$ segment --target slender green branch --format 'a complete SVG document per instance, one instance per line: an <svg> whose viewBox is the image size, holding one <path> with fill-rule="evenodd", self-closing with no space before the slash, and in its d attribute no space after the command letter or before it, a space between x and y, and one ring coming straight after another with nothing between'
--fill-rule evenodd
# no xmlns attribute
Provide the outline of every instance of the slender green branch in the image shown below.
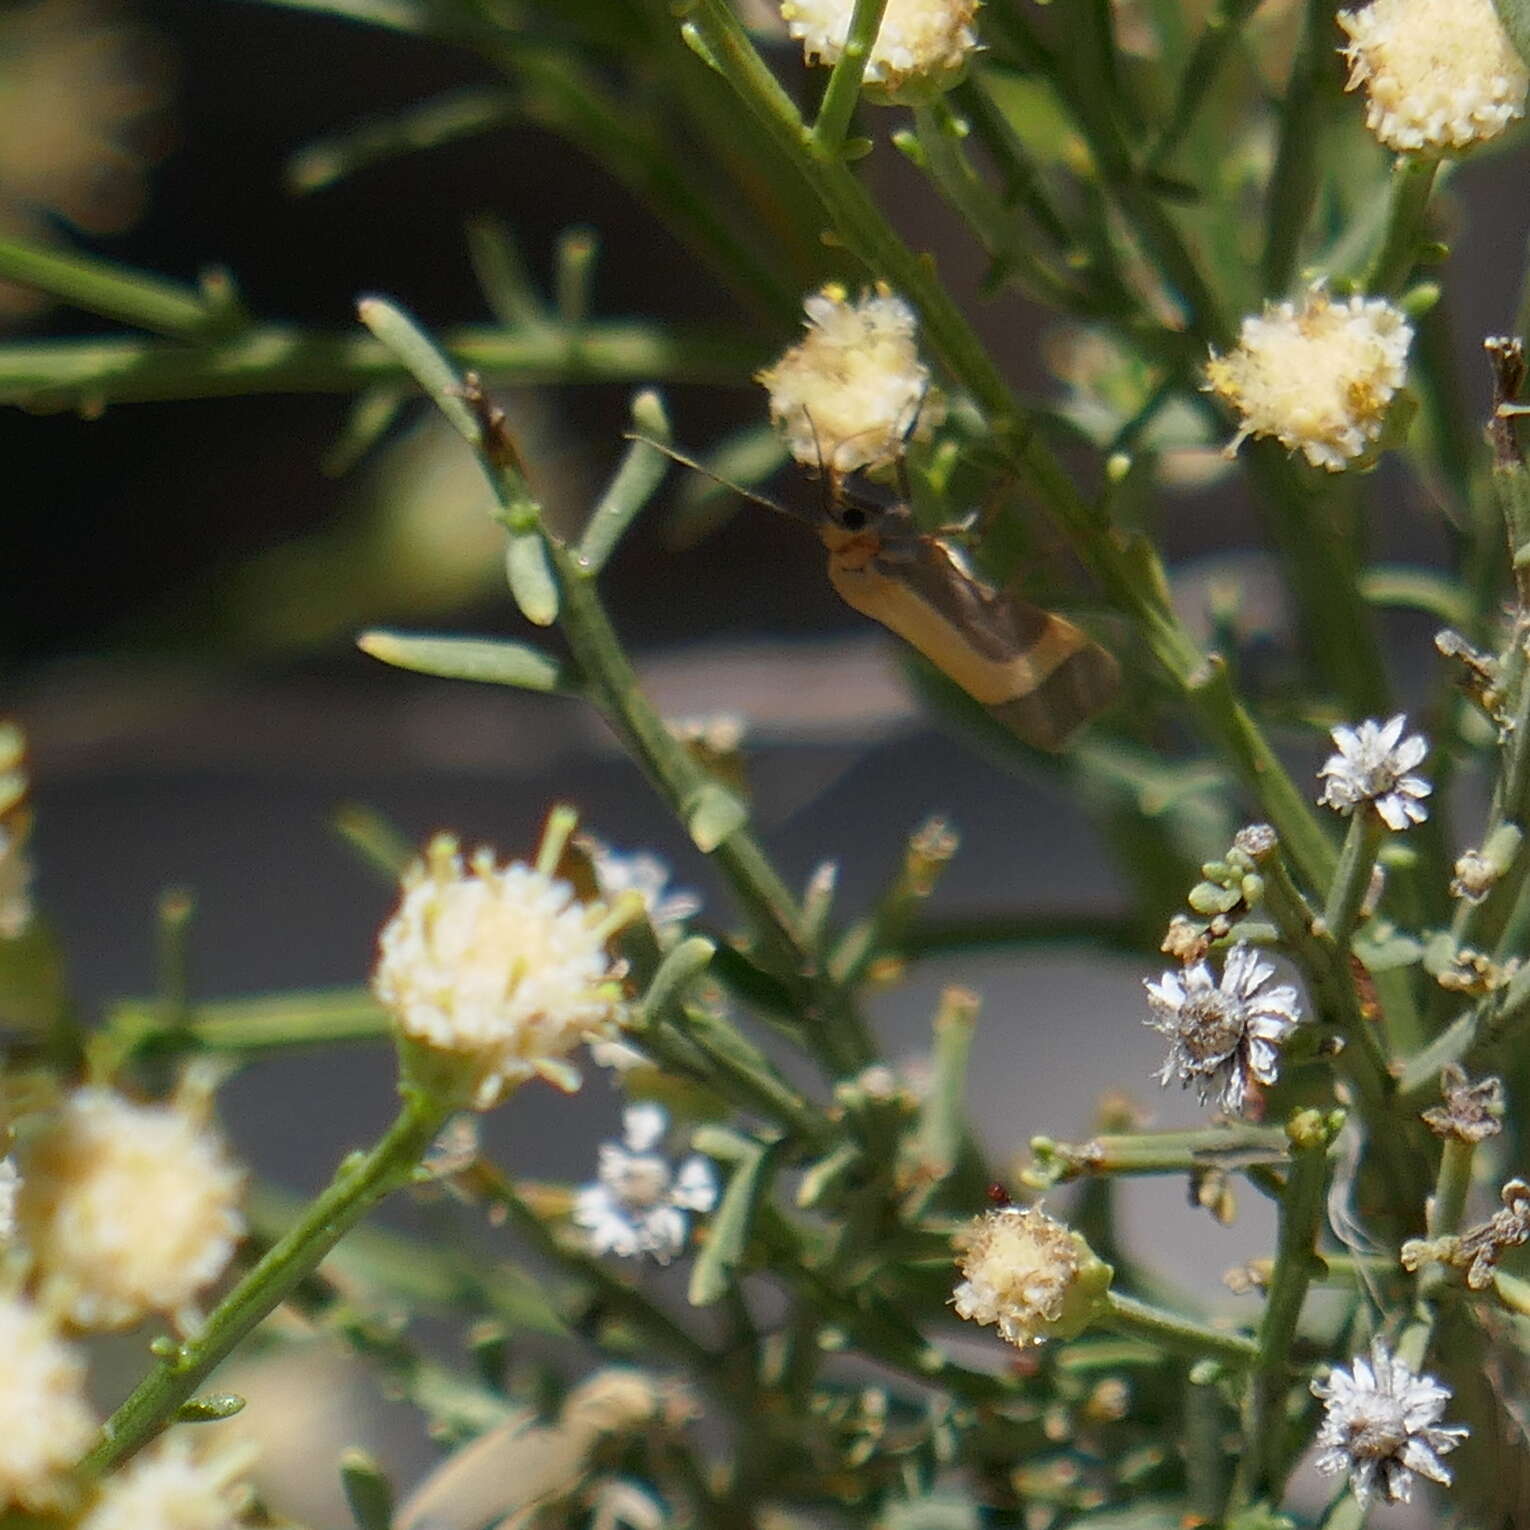
<svg viewBox="0 0 1530 1530"><path fill-rule="evenodd" d="M1277 1502L1291 1456L1289 1432L1285 1425L1285 1401L1291 1382L1293 1344L1309 1284L1321 1267L1316 1248L1324 1217L1330 1143L1339 1121L1326 1122L1310 1110L1293 1119L1290 1129L1291 1163L1281 1201L1277 1251L1259 1335L1259 1354L1250 1385L1245 1459L1257 1463L1257 1474L1250 1484L1255 1493L1266 1492Z"/></svg>
<svg viewBox="0 0 1530 1530"><path fill-rule="evenodd" d="M1392 193L1385 233L1381 247L1366 277L1366 289L1377 296L1392 296L1403 288L1416 265L1425 236L1430 201L1442 162L1436 156L1404 155L1393 170Z"/></svg>
<svg viewBox="0 0 1530 1530"><path fill-rule="evenodd" d="M1328 896L1323 917L1327 932L1339 952L1346 952L1370 887L1380 847L1388 831L1380 816L1366 804L1352 814L1340 858Z"/></svg>
<svg viewBox="0 0 1530 1530"><path fill-rule="evenodd" d="M1257 7L1259 0L1221 0L1208 17L1182 73L1168 120L1146 157L1145 166L1149 173L1159 171L1174 155L1190 131L1201 106L1217 80L1224 63L1239 41L1244 23Z"/></svg>
<svg viewBox="0 0 1530 1530"><path fill-rule="evenodd" d="M834 64L812 131L813 142L819 150L833 154L840 152L859 98L867 62L878 35L888 0L856 0L842 52Z"/></svg>
<svg viewBox="0 0 1530 1530"><path fill-rule="evenodd" d="M204 338L216 327L217 313L198 289L90 257L31 247L12 240L0 239L0 278L37 289L75 307L183 341Z"/></svg>
<svg viewBox="0 0 1530 1530"><path fill-rule="evenodd" d="M102 1439L81 1464L88 1474L104 1474L154 1439L206 1377L296 1286L340 1239L378 1200L407 1181L449 1112L435 1100L407 1091L395 1122L370 1151L343 1162L331 1184L310 1203L298 1221L218 1304L196 1336L178 1345L158 1363L104 1425Z"/></svg>
<svg viewBox="0 0 1530 1530"><path fill-rule="evenodd" d="M134 1052L165 1048L199 1048L217 1052L243 1054L289 1051L296 1048L377 1041L388 1037L391 1025L386 1013L364 988L340 988L205 1002L192 1006L182 1015L168 1021L160 1004L153 1000L126 1000L114 1008L108 1026Z"/></svg>
<svg viewBox="0 0 1530 1530"><path fill-rule="evenodd" d="M0 401L36 410L97 409L109 404L272 393L352 393L381 384L409 385L409 374L398 358L367 334L306 331L282 325L258 324L203 345L111 338L23 342L0 345ZM478 372L489 385L672 380L735 384L767 358L751 340L618 320L590 322L574 334L559 328L511 331L489 327L466 327L444 333L440 343L463 368Z"/></svg>
<svg viewBox="0 0 1530 1530"><path fill-rule="evenodd" d="M1321 128L1335 70L1333 0L1308 0L1304 10L1304 30L1280 106L1279 138L1274 169L1267 194L1265 242L1261 266L1265 296L1272 298L1285 297L1296 280L1302 243L1319 189Z"/></svg>
<svg viewBox="0 0 1530 1530"><path fill-rule="evenodd" d="M1160 1349L1195 1357L1213 1359L1241 1370L1256 1363L1259 1351L1254 1340L1242 1334L1212 1328L1188 1318L1165 1311L1111 1290L1107 1295L1107 1305L1096 1322L1122 1334L1137 1338Z"/></svg>

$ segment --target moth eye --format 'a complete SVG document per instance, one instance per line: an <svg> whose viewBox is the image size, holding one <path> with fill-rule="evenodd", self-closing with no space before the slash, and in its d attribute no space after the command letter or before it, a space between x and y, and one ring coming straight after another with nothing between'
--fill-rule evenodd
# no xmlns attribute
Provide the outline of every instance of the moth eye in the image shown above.
<svg viewBox="0 0 1530 1530"><path fill-rule="evenodd" d="M843 528L852 532L864 529L868 521L868 516L864 509L854 506L844 506L841 511L839 519Z"/></svg>

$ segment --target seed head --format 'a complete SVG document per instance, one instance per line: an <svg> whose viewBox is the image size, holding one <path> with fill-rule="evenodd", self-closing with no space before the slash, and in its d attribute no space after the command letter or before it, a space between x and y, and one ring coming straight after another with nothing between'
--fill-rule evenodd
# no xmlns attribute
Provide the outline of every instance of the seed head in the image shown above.
<svg viewBox="0 0 1530 1530"><path fill-rule="evenodd" d="M1403 736L1406 719L1401 713L1384 724L1369 719L1352 728L1340 726L1330 732L1337 749L1317 774L1326 781L1319 801L1346 816L1369 802L1390 830L1401 831L1425 820L1429 812L1424 802L1433 790L1427 779L1410 773L1428 755L1428 743L1422 735Z"/></svg>
<svg viewBox="0 0 1530 1530"><path fill-rule="evenodd" d="M1314 1464L1325 1474L1349 1473L1351 1488L1363 1507L1377 1491L1385 1502L1409 1502L1415 1473L1447 1486L1452 1476L1439 1457L1455 1448L1469 1431L1462 1427L1437 1425L1451 1393L1431 1377L1415 1375L1405 1362L1392 1356L1379 1338L1371 1343L1369 1358L1356 1356L1349 1371L1337 1367L1323 1380L1312 1382L1311 1391L1325 1403L1325 1415L1316 1440L1322 1451Z"/></svg>
<svg viewBox="0 0 1530 1530"><path fill-rule="evenodd" d="M1251 947L1240 942L1228 951L1220 981L1203 960L1178 972L1167 972L1156 982L1144 981L1153 1014L1145 1023L1171 1039L1169 1054L1156 1076L1163 1087L1177 1078L1183 1087L1195 1087L1203 1104L1217 1091L1221 1110L1240 1113L1251 1079L1267 1086L1277 1079L1279 1048L1301 1019L1297 991L1289 985L1267 987L1276 970Z"/></svg>

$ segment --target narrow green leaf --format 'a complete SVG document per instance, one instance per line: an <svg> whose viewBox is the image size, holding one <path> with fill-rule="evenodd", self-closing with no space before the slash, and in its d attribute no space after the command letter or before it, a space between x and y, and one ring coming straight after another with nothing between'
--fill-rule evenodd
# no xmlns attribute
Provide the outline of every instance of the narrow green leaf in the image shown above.
<svg viewBox="0 0 1530 1530"><path fill-rule="evenodd" d="M661 395L647 389L634 397L631 408L634 434L648 439L634 439L592 514L579 549L580 559L595 572L604 566L627 529L653 495L668 470L669 459L648 442L655 441L668 445L673 437Z"/></svg>
<svg viewBox="0 0 1530 1530"><path fill-rule="evenodd" d="M299 150L287 163L285 178L289 189L301 194L327 188L360 170L402 155L446 144L496 128L516 115L518 98L505 88L456 90L411 107L391 117L369 120L355 128L314 142Z"/></svg>
<svg viewBox="0 0 1530 1530"><path fill-rule="evenodd" d="M1373 605L1417 610L1457 627L1468 627L1473 619L1468 595L1453 582L1428 569L1401 565L1377 565L1365 570L1361 576L1360 589L1364 599Z"/></svg>
<svg viewBox="0 0 1530 1530"><path fill-rule="evenodd" d="M326 476L339 478L351 471L391 427L408 394L406 390L394 386L383 385L365 389L355 399L340 432L323 457L320 467Z"/></svg>
<svg viewBox="0 0 1530 1530"><path fill-rule="evenodd" d="M392 1486L376 1460L366 1452L353 1448L345 1451L340 1458L340 1471L345 1495L358 1530L389 1530L393 1518L394 1498Z"/></svg>
<svg viewBox="0 0 1530 1530"><path fill-rule="evenodd" d="M520 251L508 229L496 219L487 215L468 219L465 229L469 257L486 300L498 321L509 328L533 329L547 327L550 316L540 297Z"/></svg>
<svg viewBox="0 0 1530 1530"><path fill-rule="evenodd" d="M690 986L709 966L717 948L713 942L701 936L693 936L681 942L666 953L651 981L642 1002L643 1017L648 1024L660 1023L682 999Z"/></svg>
<svg viewBox="0 0 1530 1530"><path fill-rule="evenodd" d="M359 299L357 310L359 319L389 351L401 362L469 444L476 448L481 445L479 424L462 396L462 382L452 363L405 309L378 295Z"/></svg>
<svg viewBox="0 0 1530 1530"><path fill-rule="evenodd" d="M246 1399L238 1394L229 1392L199 1395L182 1404L176 1412L176 1421L187 1423L215 1422L227 1419L240 1413L246 1407Z"/></svg>
<svg viewBox="0 0 1530 1530"><path fill-rule="evenodd" d="M558 590L547 561L545 548L540 535L534 532L512 532L509 537L506 554L506 570L509 587L518 607L527 620L538 626L547 627L556 621L559 608Z"/></svg>
<svg viewBox="0 0 1530 1530"><path fill-rule="evenodd" d="M591 286L599 253L599 242L594 230L578 225L560 234L555 253L555 302L558 315L564 324L573 329L581 328L589 317Z"/></svg>
<svg viewBox="0 0 1530 1530"><path fill-rule="evenodd" d="M688 1298L693 1306L709 1306L721 1298L735 1283L738 1269L744 1262L757 1210L769 1186L773 1172L775 1155L773 1149L760 1144L749 1144L747 1154L737 1162L692 1270ZM698 1132L693 1144L701 1151L708 1151L702 1142L715 1134Z"/></svg>
<svg viewBox="0 0 1530 1530"><path fill-rule="evenodd" d="M927 1173L937 1179L946 1177L956 1164L964 1142L967 1117L965 1107L968 1064L981 1000L972 991L955 986L945 989L935 1021L931 1086L924 1100L917 1137L919 1156Z"/></svg>
<svg viewBox="0 0 1530 1530"><path fill-rule="evenodd" d="M160 334L186 339L204 336L210 329L210 316L201 294L193 288L93 258L33 247L14 240L0 239L0 278L43 291L71 305Z"/></svg>
<svg viewBox="0 0 1530 1530"><path fill-rule="evenodd" d="M738 797L715 782L705 782L689 797L682 807L687 829L693 841L702 852L710 854L731 835L744 827L748 820L748 809Z"/></svg>
<svg viewBox="0 0 1530 1530"><path fill-rule="evenodd" d="M575 691L577 683L556 660L527 645L502 640L421 635L375 630L362 634L357 645L369 655L395 667L448 678L511 686L546 693Z"/></svg>

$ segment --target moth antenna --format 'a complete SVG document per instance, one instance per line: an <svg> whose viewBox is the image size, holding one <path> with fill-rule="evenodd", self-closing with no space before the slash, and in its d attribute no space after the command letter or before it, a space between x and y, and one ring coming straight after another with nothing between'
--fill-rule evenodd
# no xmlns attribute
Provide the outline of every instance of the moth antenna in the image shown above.
<svg viewBox="0 0 1530 1530"><path fill-rule="evenodd" d="M708 468L696 459L650 437L634 432L625 432L624 439L642 442L685 467L728 489L747 501L799 522L807 521L811 524L811 518L780 503L750 490Z"/></svg>

